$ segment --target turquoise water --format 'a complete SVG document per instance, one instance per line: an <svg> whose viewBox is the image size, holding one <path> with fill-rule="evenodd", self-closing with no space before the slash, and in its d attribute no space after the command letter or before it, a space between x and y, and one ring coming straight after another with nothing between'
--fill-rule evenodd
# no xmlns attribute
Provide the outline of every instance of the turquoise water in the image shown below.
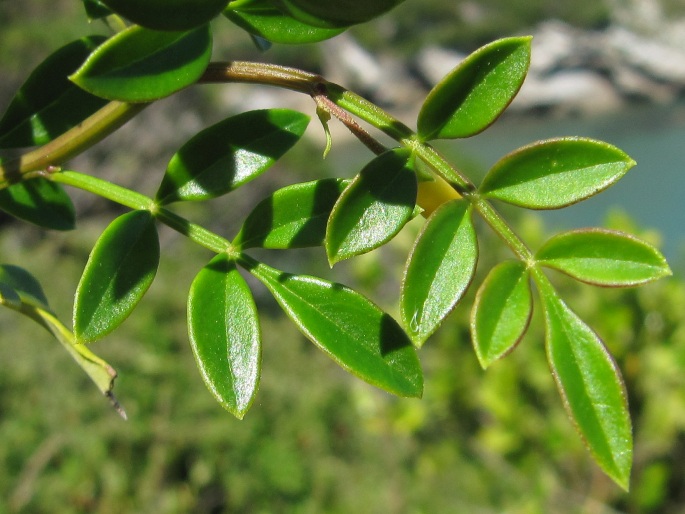
<svg viewBox="0 0 685 514"><path fill-rule="evenodd" d="M618 208L628 213L641 227L657 229L664 235L663 251L670 258L682 258L685 253L685 203L682 198L685 191L685 103L668 106L648 106L634 107L619 113L593 118L562 119L508 118L502 119L483 133L458 143L441 144L440 149L447 154L464 153L476 163L486 169L508 152L533 141L552 137L578 135L602 140L618 146L636 160L638 165L616 184L599 195L563 210L541 212L546 222L551 228L568 228L601 225L610 210Z"/></svg>

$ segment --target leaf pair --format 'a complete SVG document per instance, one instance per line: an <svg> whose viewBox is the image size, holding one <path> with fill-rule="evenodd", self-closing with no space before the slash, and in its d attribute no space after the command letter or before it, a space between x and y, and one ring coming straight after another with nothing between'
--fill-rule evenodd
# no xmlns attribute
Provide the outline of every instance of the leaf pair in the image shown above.
<svg viewBox="0 0 685 514"><path fill-rule="evenodd" d="M289 275L242 256L241 263L266 286L303 334L346 370L373 385L397 395L417 397L422 395L423 380L418 358L409 340L395 321L367 299L349 288L313 277ZM196 277L191 288L188 303L189 331L192 348L205 384L222 406L239 418L243 417L254 400L261 372L261 338L257 311L250 290L231 260L224 254L211 261Z"/></svg>

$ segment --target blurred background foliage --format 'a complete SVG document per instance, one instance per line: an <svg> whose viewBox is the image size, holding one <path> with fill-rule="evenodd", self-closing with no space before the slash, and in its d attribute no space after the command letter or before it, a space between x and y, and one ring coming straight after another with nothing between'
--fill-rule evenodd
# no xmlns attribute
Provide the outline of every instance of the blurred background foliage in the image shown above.
<svg viewBox="0 0 685 514"><path fill-rule="evenodd" d="M120 372L115 391L130 416L127 422L119 419L57 343L38 327L5 311L0 317L0 513L121 513L126 512L185 513L520 513L685 513L685 284L676 262L676 277L634 290L584 288L561 276L554 277L570 304L607 342L625 376L635 427L636 453L631 493L623 493L596 468L567 418L545 361L539 308L524 340L512 354L483 373L468 342L468 310L474 291L420 352L427 382L423 400L395 399L345 374L298 333L262 288L254 283L264 337L264 371L257 401L243 422L223 411L203 386L187 341L185 298L192 279L211 256L170 231L162 231L162 262L158 277L139 308L121 329L93 347ZM423 40L469 49L553 16L591 29L608 22L609 4L595 0L564 3L536 0L461 2L417 0L405 2L393 17L353 31L368 47L406 51ZM201 92L191 90L153 106L112 138L74 161L73 166L152 193L172 152L190 136L222 115ZM42 281L55 310L64 321L70 319L72 295L94 240L120 210L99 199L75 193L80 229L73 233L48 233L1 217L0 250L2 261L25 266ZM0 0L0 107L30 69L56 47L88 32L75 0L15 2ZM321 145L305 140L269 173L237 195L200 205L181 206L184 215L230 237L252 204L265 194L288 183L339 174L354 175L365 156L351 156L345 147L335 145L327 162L320 159ZM416 219L384 250L335 266L334 279L359 286L394 315L403 261L421 222ZM322 249L258 255L285 270L330 276ZM260 57L244 34L221 27L217 53ZM549 235L539 216L517 213L517 230L535 248ZM506 250L481 226L481 271L510 256ZM315 49L273 48L267 58L316 68ZM623 214L615 211L606 221L608 227L629 230L658 245L660 235L637 227Z"/></svg>

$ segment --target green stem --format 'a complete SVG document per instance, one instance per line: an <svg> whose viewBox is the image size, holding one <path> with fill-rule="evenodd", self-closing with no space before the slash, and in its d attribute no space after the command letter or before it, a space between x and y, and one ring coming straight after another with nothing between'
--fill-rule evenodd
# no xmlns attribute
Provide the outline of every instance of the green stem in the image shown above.
<svg viewBox="0 0 685 514"><path fill-rule="evenodd" d="M164 208L158 206L153 199L139 193L99 178L71 171L55 171L46 176L56 182L93 193L134 210L150 210L156 219L200 245L216 253L228 253L233 256L234 251L230 241Z"/></svg>

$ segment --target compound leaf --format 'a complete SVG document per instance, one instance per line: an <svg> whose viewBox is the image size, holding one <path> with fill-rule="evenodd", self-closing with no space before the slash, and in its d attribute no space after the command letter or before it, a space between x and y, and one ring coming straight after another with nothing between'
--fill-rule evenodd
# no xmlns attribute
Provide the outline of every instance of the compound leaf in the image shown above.
<svg viewBox="0 0 685 514"><path fill-rule="evenodd" d="M550 366L568 413L599 466L622 488L628 489L632 457L632 440L631 423L624 384L615 363L599 338L559 297L542 273L535 275L544 307L546 330L546 347Z"/></svg>
<svg viewBox="0 0 685 514"><path fill-rule="evenodd" d="M531 48L531 37L517 37L498 40L481 48L469 56L432 89L427 97L420 111L418 119L418 132L422 140L462 138L471 136L482 131L492 124L508 106L518 92L526 76L530 62Z"/></svg>
<svg viewBox="0 0 685 514"><path fill-rule="evenodd" d="M172 31L182 31L192 29L204 25L220 14L230 0L99 0L115 12L137 24L150 29Z"/></svg>
<svg viewBox="0 0 685 514"><path fill-rule="evenodd" d="M542 265L554 268L584 282L605 286L632 286L646 283L671 274L670 268L662 254L649 244L628 234L602 229L585 229L558 234L545 243L536 256L537 261Z"/></svg>
<svg viewBox="0 0 685 514"><path fill-rule="evenodd" d="M98 240L90 255L76 292L74 310L74 330L79 342L88 343L100 338L113 330L125 320L141 299L153 281L158 267L160 252L158 236L154 218L149 211L142 210L130 212L119 217L110 224Z"/></svg>
<svg viewBox="0 0 685 514"><path fill-rule="evenodd" d="M533 209L557 209L586 199L608 188L621 178L636 163L620 149L606 143L584 138L560 138L538 142L519 149L506 156L496 163L483 180L480 191L485 197L498 199L508 203Z"/></svg>
<svg viewBox="0 0 685 514"><path fill-rule="evenodd" d="M362 295L349 288L314 277L287 274L261 264L248 264L251 273L266 286L286 313L294 322L303 334L345 369L365 381L395 395L406 397L421 397L423 389L423 378L418 358L411 342L395 320Z"/></svg>
<svg viewBox="0 0 685 514"><path fill-rule="evenodd" d="M302 44L319 42L333 37L343 32L345 28L325 28L309 25L276 8L271 0L241 0L230 2L223 14L234 23L253 35L273 43L288 44Z"/></svg>
<svg viewBox="0 0 685 514"><path fill-rule="evenodd" d="M139 26L133 26L115 35L95 50L82 66L70 77L72 81L85 90L99 97L127 102L147 102L167 96L197 81L205 70L210 59L212 42L209 26L207 25L185 32L169 32L146 29Z"/></svg>
<svg viewBox="0 0 685 514"><path fill-rule="evenodd" d="M309 117L299 112L286 109L271 109L250 111L229 118L204 130L192 138L172 158L156 196L161 205L181 200L200 201L226 194L255 178L270 167L302 137L309 121Z"/></svg>
<svg viewBox="0 0 685 514"><path fill-rule="evenodd" d="M71 199L60 185L44 178L37 178L14 184L0 191L0 209L17 218L47 229L66 231L73 229L75 225L75 212Z"/></svg>
<svg viewBox="0 0 685 514"><path fill-rule="evenodd" d="M31 74L15 95L0 122L0 148L12 148L42 145L77 125L104 105L107 101L84 91L68 80L68 76L75 71L98 45L105 41L105 37L93 36L74 41L57 50L39 65Z"/></svg>
<svg viewBox="0 0 685 514"><path fill-rule="evenodd" d="M375 158L356 176L343 192L334 207L328 222L325 245L330 264L370 251L384 244L394 237L411 218L415 207L417 192L417 183L416 176L409 165L410 153L402 149L389 151Z"/></svg>
<svg viewBox="0 0 685 514"><path fill-rule="evenodd" d="M349 181L331 178L291 185L278 190L258 204L245 220L240 231L232 243L236 249L245 249L255 247L275 249L302 248L323 245L328 218L335 203Z"/></svg>
<svg viewBox="0 0 685 514"><path fill-rule="evenodd" d="M454 200L446 203L435 211L427 220L408 258L402 283L400 302L401 316L403 324L415 345L421 346L425 341L439 326L462 298L473 278L478 257L478 245L469 205L464 201Z"/></svg>
<svg viewBox="0 0 685 514"><path fill-rule="evenodd" d="M218 255L194 279L188 299L188 324L191 345L202 377L207 387L221 405L241 420L254 400L259 382L261 366L261 338L257 310L250 290L233 263L224 255Z"/></svg>
<svg viewBox="0 0 685 514"><path fill-rule="evenodd" d="M480 363L484 369L511 351L525 334L531 318L533 308L529 273L525 265L517 261L509 261L500 264L491 270L479 289L472 309L470 326L475 352Z"/></svg>

